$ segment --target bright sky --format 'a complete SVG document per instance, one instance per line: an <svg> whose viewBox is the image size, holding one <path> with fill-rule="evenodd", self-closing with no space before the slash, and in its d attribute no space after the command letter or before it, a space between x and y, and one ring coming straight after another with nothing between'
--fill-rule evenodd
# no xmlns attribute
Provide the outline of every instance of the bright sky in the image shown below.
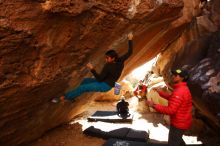
<svg viewBox="0 0 220 146"><path fill-rule="evenodd" d="M151 70L154 63L155 63L156 59L156 57L154 58L143 65L139 67L132 71L131 75L135 78L140 79L144 78L147 72Z"/></svg>

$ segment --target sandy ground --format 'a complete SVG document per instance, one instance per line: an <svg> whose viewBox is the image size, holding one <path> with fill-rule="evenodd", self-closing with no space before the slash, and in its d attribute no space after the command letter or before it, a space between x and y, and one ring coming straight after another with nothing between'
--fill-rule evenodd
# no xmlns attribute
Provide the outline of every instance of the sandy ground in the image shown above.
<svg viewBox="0 0 220 146"><path fill-rule="evenodd" d="M133 123L117 123L95 122L88 122L87 119L88 117L98 110L103 110L110 111L115 109L117 102L96 102L92 103L90 107L83 113L74 118L70 123L61 126L49 131L43 136L37 140L27 145L30 146L99 146L103 145L106 141L105 139L89 136L83 134L83 130L90 126L93 126L100 129L104 131L108 131L116 129L122 127L127 127L139 130L146 130L149 134L150 142L163 143L167 143L168 131L168 123L167 125L162 115L157 113L151 113L146 105L144 100L140 102L138 102L137 98L134 97L128 100L130 105L129 108L133 116ZM193 142L197 142L196 138L191 138L190 141Z"/></svg>

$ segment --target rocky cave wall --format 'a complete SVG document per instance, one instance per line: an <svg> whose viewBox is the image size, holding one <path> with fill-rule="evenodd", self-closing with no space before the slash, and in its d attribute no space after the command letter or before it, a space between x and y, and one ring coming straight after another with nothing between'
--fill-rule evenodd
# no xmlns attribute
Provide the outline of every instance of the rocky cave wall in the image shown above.
<svg viewBox="0 0 220 146"><path fill-rule="evenodd" d="M49 102L52 97L60 96L66 91L74 87L86 76L91 76L85 65L89 60L100 70L104 58L103 53L110 48L115 48L121 55L127 50L126 35L129 31L134 31L134 52L127 62L122 77L137 67L154 57L161 52L161 56L158 62L155 71L167 76L166 71L172 67L187 64L187 60L184 53L187 48L192 50L190 56L193 56L198 53L197 57L190 57L193 64L190 64L193 72L193 66L197 65L203 59L207 57L201 49L205 51L210 49L207 44L212 32L217 31L219 24L218 0L212 0L208 9L209 14L203 14L200 1L183 0L164 0L160 1L150 0L120 0L116 1L102 0L86 0L82 1L66 0L61 1L57 0L1 0L0 3L0 110L0 145L16 145L24 143L34 139L40 136L46 131L62 123L66 122L79 113L87 106L92 99L91 94L85 94L76 99L74 103L59 104L55 105ZM216 69L215 75L220 70ZM219 48L217 44L215 48Z"/></svg>
<svg viewBox="0 0 220 146"><path fill-rule="evenodd" d="M220 78L219 74L220 62L218 58L220 57L219 42L219 23L219 11L217 8L220 4L218 1L210 1L202 10L198 16L194 17L189 25L185 29L181 36L173 43L169 46L167 50L160 53L158 61L156 67L155 72L162 75L166 78L167 82L169 82L169 70L176 68L186 68L190 73L190 78L189 83L191 91L193 95L193 101L194 105L202 116L202 117L206 117L205 120L218 133L220 125L219 120L220 119L219 115L220 109L219 110L220 96Z"/></svg>

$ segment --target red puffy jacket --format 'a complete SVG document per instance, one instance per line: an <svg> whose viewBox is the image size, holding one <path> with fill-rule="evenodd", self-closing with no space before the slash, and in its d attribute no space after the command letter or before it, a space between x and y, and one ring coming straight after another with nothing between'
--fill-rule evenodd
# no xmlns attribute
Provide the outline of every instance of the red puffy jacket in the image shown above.
<svg viewBox="0 0 220 146"><path fill-rule="evenodd" d="M157 111L164 114L170 115L170 117L171 125L177 128L182 129L189 129L190 125L191 127L192 119L192 113L191 115L192 109L192 99L191 94L186 82L182 82L174 85L174 90L171 95L167 95L169 94L163 92L159 92L159 95L167 99L168 99L168 106L164 106L156 104L154 107L156 110Z"/></svg>

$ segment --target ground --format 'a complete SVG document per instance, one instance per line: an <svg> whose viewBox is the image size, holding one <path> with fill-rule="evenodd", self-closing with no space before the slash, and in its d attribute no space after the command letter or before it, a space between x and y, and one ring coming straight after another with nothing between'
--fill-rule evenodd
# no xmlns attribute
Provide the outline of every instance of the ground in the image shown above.
<svg viewBox="0 0 220 146"><path fill-rule="evenodd" d="M117 102L93 102L89 108L83 113L74 118L71 122L56 128L48 132L43 136L37 140L27 145L30 146L89 146L100 146L104 144L106 140L100 138L88 136L83 134L83 130L92 125L95 127L100 129L104 131L108 131L114 129L122 127L127 127L139 130L144 130L148 132L151 142L162 143L166 143L168 135L168 125L164 119L163 115L156 113L149 112L149 110L145 103L145 100L140 101L139 102L137 98L133 97L128 100L129 104L130 104L129 108L131 112L134 115L132 123L116 123L94 122L88 122L87 117L91 115L98 110L115 110ZM197 142L196 138L191 137L190 141L193 143ZM187 139L187 137L184 138Z"/></svg>

